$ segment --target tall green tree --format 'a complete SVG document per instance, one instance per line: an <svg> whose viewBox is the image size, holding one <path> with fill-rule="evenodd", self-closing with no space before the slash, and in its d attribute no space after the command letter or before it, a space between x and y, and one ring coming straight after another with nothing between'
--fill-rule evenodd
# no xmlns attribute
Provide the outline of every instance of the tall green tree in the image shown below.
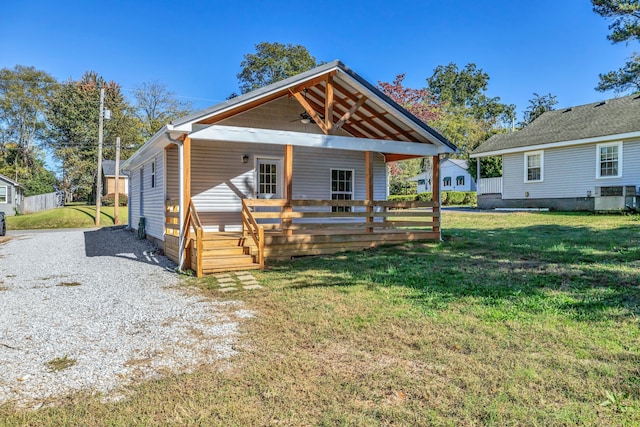
<svg viewBox="0 0 640 427"><path fill-rule="evenodd" d="M63 188L73 194L76 199L89 200L93 194L97 173L97 156L100 88L105 88L105 108L111 111L111 120L104 120L104 142L103 159L113 159L115 155L115 139L120 136L122 143L122 158L126 159L136 149L141 145L142 139L135 110L123 96L119 85L112 81L108 82L96 73L91 71L85 73L79 81L70 81L60 85L53 95L47 115L50 127L47 141L55 156L61 163L64 171Z"/></svg>
<svg viewBox="0 0 640 427"><path fill-rule="evenodd" d="M168 89L164 84L157 82L145 82L138 86L134 92L136 113L141 125L142 139L147 140L152 136L166 124L175 119L190 114L193 110L191 101L182 100L178 99L174 92Z"/></svg>
<svg viewBox="0 0 640 427"><path fill-rule="evenodd" d="M39 174L44 167L44 163L38 160L42 157L41 146L46 133L47 124L45 114L49 97L56 84L56 80L45 72L31 67L17 65L12 69L6 68L0 69L0 168L6 173L10 170L14 173L8 174L27 186L33 175Z"/></svg>
<svg viewBox="0 0 640 427"><path fill-rule="evenodd" d="M441 105L443 115L441 119L433 123L434 127L457 146L460 151L459 157L468 158L468 153L493 134L500 131L506 125L512 123L515 118L515 105L501 103L499 97L488 97L486 92L490 78L488 74L471 62L461 69L453 62L445 66L441 65L435 68L432 75L427 78L427 88Z"/></svg>
<svg viewBox="0 0 640 427"><path fill-rule="evenodd" d="M612 19L612 23L608 26L612 32L606 37L614 44L623 42L636 41L640 40L640 2L637 0L592 0L593 10L598 14L606 18ZM613 91L618 94L630 91L636 92L640 92L640 58L634 54L620 69L608 72L603 74L599 74L599 82L595 89L602 92L609 91Z"/></svg>
<svg viewBox="0 0 640 427"><path fill-rule="evenodd" d="M315 57L313 57L305 47L301 45L261 42L255 46L255 53L245 54L243 60L240 65L242 68L241 72L237 75L241 92L246 93L265 86L298 74L311 69L319 65Z"/></svg>
<svg viewBox="0 0 640 427"><path fill-rule="evenodd" d="M535 97L529 100L529 105L524 112L523 117L523 121L519 125L523 128L545 112L553 110L553 108L558 102L556 96L549 93L546 95L540 95L536 93L532 93Z"/></svg>

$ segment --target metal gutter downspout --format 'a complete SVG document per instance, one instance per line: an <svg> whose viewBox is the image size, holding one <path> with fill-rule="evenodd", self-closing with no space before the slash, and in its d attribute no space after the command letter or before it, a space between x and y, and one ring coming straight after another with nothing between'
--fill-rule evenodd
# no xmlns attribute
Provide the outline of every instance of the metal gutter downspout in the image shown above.
<svg viewBox="0 0 640 427"><path fill-rule="evenodd" d="M180 212L179 221L179 258L178 267L179 271L182 271L184 262L184 249L185 241L183 233L185 208L184 203L184 190L183 167L183 159L184 153L183 142L180 140L171 138L169 131L166 134L167 139L172 143L178 146L179 152L179 214Z"/></svg>

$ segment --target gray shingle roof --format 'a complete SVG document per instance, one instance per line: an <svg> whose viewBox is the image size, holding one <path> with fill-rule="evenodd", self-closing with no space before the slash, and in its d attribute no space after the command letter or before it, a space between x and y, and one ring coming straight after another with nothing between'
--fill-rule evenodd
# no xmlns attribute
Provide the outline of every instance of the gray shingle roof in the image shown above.
<svg viewBox="0 0 640 427"><path fill-rule="evenodd" d="M538 145L614 135L640 131L640 96L637 94L584 105L550 111L543 114L523 129L512 133L494 135L474 150L472 154L478 154Z"/></svg>
<svg viewBox="0 0 640 427"><path fill-rule="evenodd" d="M103 160L102 163L103 176L115 176L115 160ZM128 176L128 174L124 173L121 171L119 175L122 176Z"/></svg>

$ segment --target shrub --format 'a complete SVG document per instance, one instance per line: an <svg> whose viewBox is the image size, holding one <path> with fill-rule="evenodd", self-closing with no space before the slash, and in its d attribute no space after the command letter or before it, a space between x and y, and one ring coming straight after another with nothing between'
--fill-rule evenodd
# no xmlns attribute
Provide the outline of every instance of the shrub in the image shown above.
<svg viewBox="0 0 640 427"><path fill-rule="evenodd" d="M419 201L431 201L432 199L432 193L430 192L425 192L418 194L417 199Z"/></svg>
<svg viewBox="0 0 640 427"><path fill-rule="evenodd" d="M102 197L101 202L102 206L114 206L115 202L115 195L113 192ZM119 206L127 206L128 204L128 196L124 194L120 194L119 197Z"/></svg>
<svg viewBox="0 0 640 427"><path fill-rule="evenodd" d="M416 201L418 196L415 194L411 194L413 195L390 195L388 198L389 201L398 201L396 202L405 201Z"/></svg>
<svg viewBox="0 0 640 427"><path fill-rule="evenodd" d="M443 204L450 205L462 205L465 198L465 192L454 191L450 191L445 193L447 194L446 203L444 201Z"/></svg>
<svg viewBox="0 0 640 427"><path fill-rule="evenodd" d="M475 192L465 192L465 197L463 203L465 205L477 205L477 193Z"/></svg>

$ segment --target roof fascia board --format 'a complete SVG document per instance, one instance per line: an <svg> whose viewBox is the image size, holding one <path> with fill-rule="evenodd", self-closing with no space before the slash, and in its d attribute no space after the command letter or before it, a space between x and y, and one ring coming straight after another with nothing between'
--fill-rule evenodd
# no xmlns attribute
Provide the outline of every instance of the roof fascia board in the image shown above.
<svg viewBox="0 0 640 427"><path fill-rule="evenodd" d="M261 97L267 97L278 92L288 93L289 89L299 85L306 80L312 80L317 77L339 69L341 64L338 60L332 62L273 84L247 93L231 99L227 101L209 108L192 114L179 119L172 123L175 127L175 129L191 131L190 126L194 123L201 121L215 115L221 114L230 110L239 108L246 104L250 103Z"/></svg>
<svg viewBox="0 0 640 427"><path fill-rule="evenodd" d="M470 158L490 157L500 155L531 151L565 147L576 145L580 145L619 140L624 140L636 138L640 138L640 131L621 134L607 135L603 136L574 140L540 144L528 146L518 147L507 149L471 154Z"/></svg>
<svg viewBox="0 0 640 427"><path fill-rule="evenodd" d="M189 137L195 140L222 141L227 142L284 145L300 146L331 149L339 149L364 152L365 151L423 156L434 156L440 154L442 147L431 144L410 142L357 138L332 135L312 134L297 132L226 126L212 125L207 128L191 133Z"/></svg>
<svg viewBox="0 0 640 427"><path fill-rule="evenodd" d="M169 141L166 138L166 134L173 132L173 127L169 125L166 125L157 132L130 157L122 163L120 169L123 170L130 170L134 167L143 162L147 153L159 145L163 147L168 145Z"/></svg>

